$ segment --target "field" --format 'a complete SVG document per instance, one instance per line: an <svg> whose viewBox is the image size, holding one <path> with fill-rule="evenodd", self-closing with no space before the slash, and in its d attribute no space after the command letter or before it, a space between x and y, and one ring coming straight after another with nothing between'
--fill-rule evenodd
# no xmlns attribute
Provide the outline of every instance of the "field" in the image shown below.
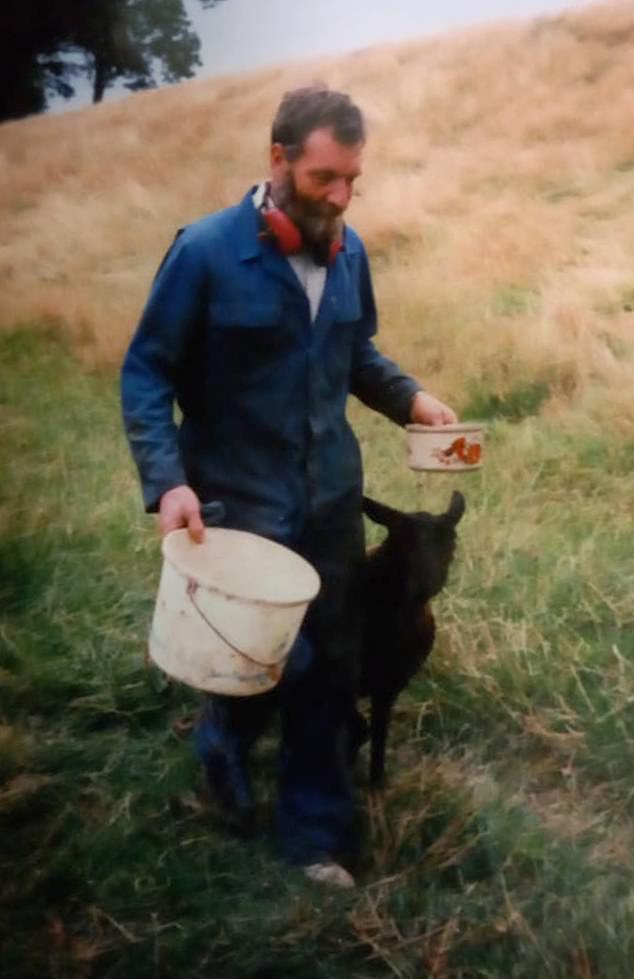
<svg viewBox="0 0 634 979"><path fill-rule="evenodd" d="M1 972L16 979L389 979L631 979L634 969L634 396L634 126L634 15L628 3L610 3L562 16L370 50L349 58L166 89L55 118L37 118L0 126L1 175L0 308L0 680ZM323 892L277 862L266 828L274 800L275 738L259 747L257 783L264 831L253 842L237 841L218 831L202 795L189 735L198 699L184 688L167 686L143 662L160 561L153 519L144 516L120 423L116 371L156 266L176 227L239 196L266 171L267 122L282 91L315 75L351 92L368 112L371 133L362 185L349 217L369 245L382 321L381 346L462 414L487 422L485 466L459 480L448 475L416 477L404 465L403 432L354 403L349 410L362 444L369 493L399 507L441 509L457 485L468 499L450 584L435 606L441 630L431 662L398 703L388 759L390 781L384 794L370 797L361 765L357 790L366 839L355 893Z"/></svg>

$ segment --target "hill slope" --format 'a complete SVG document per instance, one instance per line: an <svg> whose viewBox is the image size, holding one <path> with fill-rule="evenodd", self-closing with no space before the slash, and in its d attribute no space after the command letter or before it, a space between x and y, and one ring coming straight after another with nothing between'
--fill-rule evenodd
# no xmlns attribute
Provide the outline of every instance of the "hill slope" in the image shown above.
<svg viewBox="0 0 634 979"><path fill-rule="evenodd" d="M0 127L2 169L0 270L3 292L0 320L5 326L44 318L61 321L95 359L118 362L139 314L155 269L177 226L236 199L266 171L269 121L283 90L316 77L350 91L369 116L370 138L361 194L350 209L350 221L363 234L374 260L384 346L440 394L464 405L473 388L506 398L521 380L549 392L551 407L572 399L605 421L624 418L623 390L632 368L634 225L634 7L622 0L524 23L480 28L436 38L370 49L351 56L226 79L192 82L61 116L38 117Z"/></svg>

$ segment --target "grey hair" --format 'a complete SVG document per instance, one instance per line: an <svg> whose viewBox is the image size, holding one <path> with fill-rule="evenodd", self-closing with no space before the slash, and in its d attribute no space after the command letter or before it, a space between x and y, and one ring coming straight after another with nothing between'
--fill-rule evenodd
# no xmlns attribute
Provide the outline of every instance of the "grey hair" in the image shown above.
<svg viewBox="0 0 634 979"><path fill-rule="evenodd" d="M331 130L336 141L346 146L352 146L366 141L365 122L361 111L346 93L333 90L324 85L318 84L295 89L285 93L279 106L272 125L271 143L280 143L284 148L287 159L292 162L302 155L306 140L313 131L323 128Z"/></svg>

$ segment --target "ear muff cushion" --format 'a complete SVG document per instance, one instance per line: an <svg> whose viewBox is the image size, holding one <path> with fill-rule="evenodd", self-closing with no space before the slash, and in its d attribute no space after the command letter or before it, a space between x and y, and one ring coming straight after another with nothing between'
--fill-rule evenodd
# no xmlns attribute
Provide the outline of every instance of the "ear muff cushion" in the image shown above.
<svg viewBox="0 0 634 979"><path fill-rule="evenodd" d="M331 243L329 253L329 262L332 263L335 261L338 254L342 250L343 246L342 242L340 239L336 239Z"/></svg>
<svg viewBox="0 0 634 979"><path fill-rule="evenodd" d="M290 255L298 253L303 248L303 240L300 230L290 218L281 209L273 207L261 210L262 216L269 229L274 236L283 255ZM334 262L339 252L343 246L341 240L337 239L331 243L329 251L329 262Z"/></svg>
<svg viewBox="0 0 634 979"><path fill-rule="evenodd" d="M263 217L270 230L275 237L282 253L288 255L294 254L300 251L302 247L302 236L300 231L294 223L284 212L277 208L269 208L262 211Z"/></svg>

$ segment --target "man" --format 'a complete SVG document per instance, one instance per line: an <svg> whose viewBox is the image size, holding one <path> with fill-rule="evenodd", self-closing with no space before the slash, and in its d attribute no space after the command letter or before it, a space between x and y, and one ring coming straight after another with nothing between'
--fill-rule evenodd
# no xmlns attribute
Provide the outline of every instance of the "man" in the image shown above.
<svg viewBox="0 0 634 979"><path fill-rule="evenodd" d="M322 577L322 591L310 609L277 691L249 698L208 696L196 729L196 743L212 792L227 817L244 827L252 818L253 803L246 758L275 701L282 717L277 832L284 856L305 867L310 877L347 887L355 882L341 864L355 847L353 807L348 768L348 730L354 709L360 614L355 602L355 570L364 553L361 462L357 441L344 416L349 392L401 425L410 421L437 425L455 422L456 415L376 350L371 338L376 331L376 315L367 257L361 239L342 220L360 171L366 131L361 113L346 94L311 86L286 93L273 122L269 181L251 190L238 205L206 217L179 232L157 274L144 314L125 360L122 376L124 417L131 448L140 473L146 510L158 511L161 534L186 526L195 542L203 539L200 503L219 499L225 506L224 525L257 533L289 546L310 560ZM180 428L173 421L174 400L183 414Z"/></svg>

